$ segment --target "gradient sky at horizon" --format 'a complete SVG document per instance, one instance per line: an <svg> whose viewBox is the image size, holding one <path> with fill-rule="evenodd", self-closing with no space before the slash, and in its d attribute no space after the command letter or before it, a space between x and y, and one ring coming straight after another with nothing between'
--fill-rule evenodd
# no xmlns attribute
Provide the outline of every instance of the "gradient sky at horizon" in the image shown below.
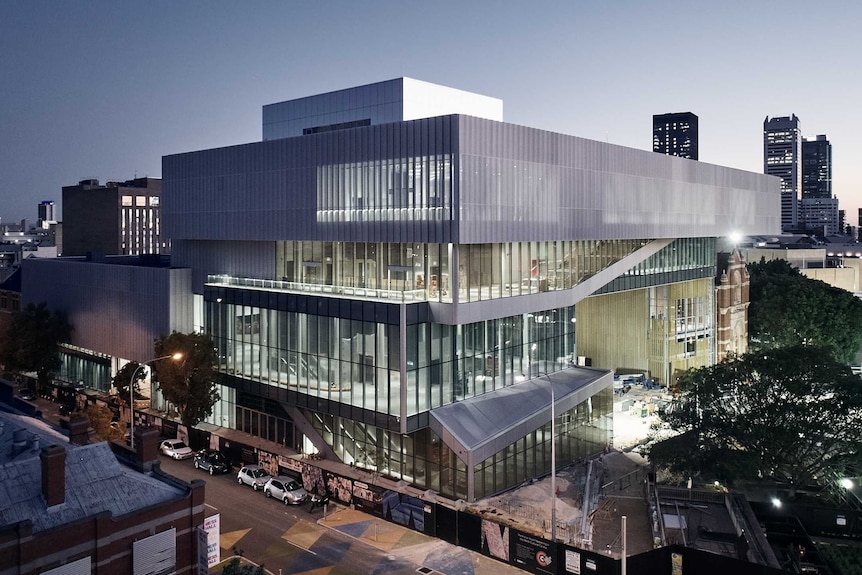
<svg viewBox="0 0 862 575"><path fill-rule="evenodd" d="M852 225L862 204L862 116L854 111L862 99L858 59L862 51L862 4L829 1L735 1L700 3L677 1L439 1L195 2L156 0L146 2L2 0L0 12L0 222L35 221L38 202L53 199L61 209L61 187L89 177L104 181L161 175L161 156L261 140L261 107L265 104L405 76L501 98L507 122L648 150L652 147L652 114L690 110L699 116L700 161L762 173L762 128L764 117L798 115L805 137L825 133L833 145L833 190Z"/></svg>

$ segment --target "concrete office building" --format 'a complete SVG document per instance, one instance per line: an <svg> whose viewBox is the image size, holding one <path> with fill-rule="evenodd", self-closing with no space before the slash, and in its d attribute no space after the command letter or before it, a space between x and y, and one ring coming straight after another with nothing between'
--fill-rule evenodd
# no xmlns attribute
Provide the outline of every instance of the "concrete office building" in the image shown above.
<svg viewBox="0 0 862 575"><path fill-rule="evenodd" d="M781 205L781 226L783 231L792 231L797 228L799 221L798 216L800 191L802 182L801 153L802 139L799 119L794 114L789 117L766 117L763 126L763 143L764 147L763 160L765 174L776 176L780 177L782 198Z"/></svg>
<svg viewBox="0 0 862 575"><path fill-rule="evenodd" d="M670 364L684 365L711 334L715 238L737 230L779 231L779 192L772 178L501 122L501 101L403 78L264 107L264 142L167 156L163 160L165 230L172 242L172 266L192 269L192 286L204 329L214 336L224 377L212 423L242 429L302 450L314 450L451 497L471 500L496 493L550 471L551 386L556 393L558 466L600 452L612 441L612 368L638 366L667 384ZM617 334L634 349L615 350ZM199 206L208 206L208 218L200 218Z"/></svg>
<svg viewBox="0 0 862 575"><path fill-rule="evenodd" d="M102 186L97 179L86 179L73 186L64 186L62 191L64 230L62 256L79 256L91 253L114 255L169 254L169 246L161 231L161 180L147 177L119 182L108 182Z"/></svg>
<svg viewBox="0 0 862 575"><path fill-rule="evenodd" d="M825 237L841 233L839 214L839 200L835 198L826 198L815 197L811 198L804 198L800 201L799 220L800 231L805 231Z"/></svg>
<svg viewBox="0 0 862 575"><path fill-rule="evenodd" d="M691 159L698 160L698 116L689 112L653 115L653 151L659 153Z"/></svg>

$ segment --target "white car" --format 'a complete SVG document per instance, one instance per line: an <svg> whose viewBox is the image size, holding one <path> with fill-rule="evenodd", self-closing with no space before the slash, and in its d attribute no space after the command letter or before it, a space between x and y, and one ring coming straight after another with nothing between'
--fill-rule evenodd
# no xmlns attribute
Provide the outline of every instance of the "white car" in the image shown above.
<svg viewBox="0 0 862 575"><path fill-rule="evenodd" d="M180 439L170 439L162 442L159 449L161 453L176 460L186 459L191 458L194 454L193 450L189 447Z"/></svg>
<svg viewBox="0 0 862 575"><path fill-rule="evenodd" d="M271 477L265 469L258 465L248 465L241 468L237 475L237 480L240 485L250 485L255 491L263 489Z"/></svg>

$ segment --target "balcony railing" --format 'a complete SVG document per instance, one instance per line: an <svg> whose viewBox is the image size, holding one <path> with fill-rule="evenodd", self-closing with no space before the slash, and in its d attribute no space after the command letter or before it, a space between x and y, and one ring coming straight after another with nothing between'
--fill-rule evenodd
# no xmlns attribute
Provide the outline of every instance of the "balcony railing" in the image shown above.
<svg viewBox="0 0 862 575"><path fill-rule="evenodd" d="M275 280L247 278L240 278L227 275L207 275L207 285L241 287L270 291L276 291L333 297L393 302L397 303L406 302L423 302L428 300L426 289L397 290L312 284Z"/></svg>

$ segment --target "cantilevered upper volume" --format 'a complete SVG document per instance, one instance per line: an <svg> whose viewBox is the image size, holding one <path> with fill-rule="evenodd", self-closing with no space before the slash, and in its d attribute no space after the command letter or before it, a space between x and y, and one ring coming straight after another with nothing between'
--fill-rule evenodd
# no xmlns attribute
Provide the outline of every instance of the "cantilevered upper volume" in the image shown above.
<svg viewBox="0 0 862 575"><path fill-rule="evenodd" d="M263 142L164 157L166 229L172 240L283 240L479 242L679 237L717 237L732 233L779 233L778 181L755 173L664 156L640 150L502 122L501 100L403 78L265 106Z"/></svg>

